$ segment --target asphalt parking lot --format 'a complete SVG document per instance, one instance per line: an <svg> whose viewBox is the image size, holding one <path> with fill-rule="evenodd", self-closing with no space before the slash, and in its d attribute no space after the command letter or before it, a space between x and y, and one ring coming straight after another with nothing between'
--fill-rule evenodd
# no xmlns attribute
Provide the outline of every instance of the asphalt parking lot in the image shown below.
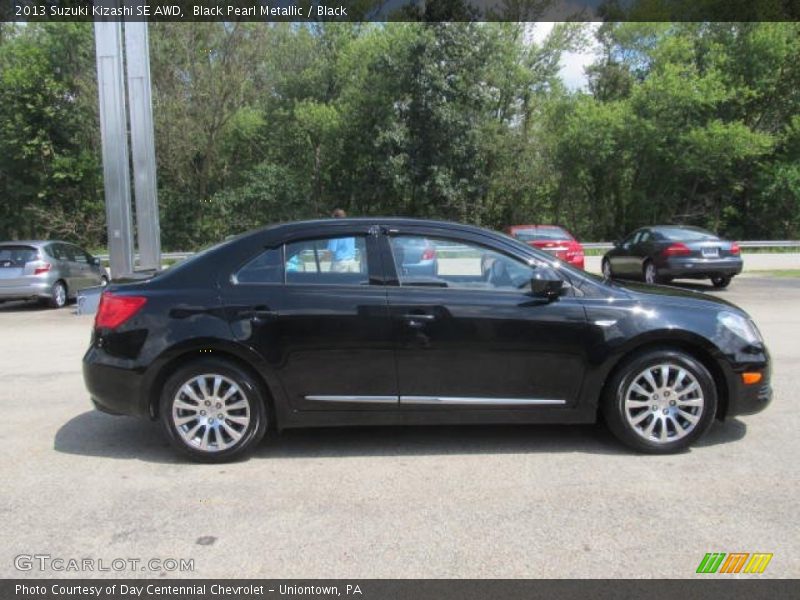
<svg viewBox="0 0 800 600"><path fill-rule="evenodd" d="M775 555L762 577L800 577L800 537L797 533L800 441L800 413L793 406L800 379L800 278L746 274L718 294L748 309L760 327L772 352L775 400L767 412L718 424L691 452L666 457L640 456L621 448L601 426L518 426L349 429L293 431L269 438L249 461L221 466L188 464L173 453L155 424L92 411L81 377L80 360L89 340L92 317L74 315L74 306L57 311L19 304L0 305L0 404L3 410L0 512L5 524L0 533L0 576L109 576L108 572L17 571L14 556L40 554L70 559L194 558L194 572L122 571L119 576L403 578L691 577L706 552L769 552Z"/></svg>

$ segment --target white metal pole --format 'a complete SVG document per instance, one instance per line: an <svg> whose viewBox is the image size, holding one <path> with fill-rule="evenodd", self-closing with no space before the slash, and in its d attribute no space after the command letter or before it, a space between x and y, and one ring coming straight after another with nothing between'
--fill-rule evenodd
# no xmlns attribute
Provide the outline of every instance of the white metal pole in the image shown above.
<svg viewBox="0 0 800 600"><path fill-rule="evenodd" d="M130 113L130 132L136 208L136 223L139 254L139 266L144 269L161 269L161 255L154 136L149 57L148 25L146 21L126 21L124 28L128 99L128 105ZM143 0L126 0L126 5L134 7L143 3Z"/></svg>
<svg viewBox="0 0 800 600"><path fill-rule="evenodd" d="M121 22L96 20L94 24L102 150L109 257L112 279L133 273L133 246L131 220L130 183L123 69Z"/></svg>

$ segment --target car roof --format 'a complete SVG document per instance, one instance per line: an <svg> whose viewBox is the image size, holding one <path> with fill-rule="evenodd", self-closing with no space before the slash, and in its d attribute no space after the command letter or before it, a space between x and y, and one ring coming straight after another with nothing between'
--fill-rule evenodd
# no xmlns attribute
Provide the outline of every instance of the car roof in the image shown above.
<svg viewBox="0 0 800 600"><path fill-rule="evenodd" d="M519 224L509 226L509 229L560 229L564 230L565 228L563 226L550 224Z"/></svg>
<svg viewBox="0 0 800 600"><path fill-rule="evenodd" d="M0 246L11 245L25 245L29 246L42 247L48 244L53 243L69 243L59 240L11 240L0 242Z"/></svg>
<svg viewBox="0 0 800 600"><path fill-rule="evenodd" d="M466 231L470 230L486 233L487 229L477 226L450 221L400 217L362 217L328 218L287 222L272 224L246 232L229 239L232 240L270 231L279 232L290 232L296 230L331 227L366 225L405 226L425 226Z"/></svg>
<svg viewBox="0 0 800 600"><path fill-rule="evenodd" d="M642 229L660 230L661 229L681 229L701 232L708 233L709 231L703 228L695 226L685 225L652 225L654 226L644 227Z"/></svg>

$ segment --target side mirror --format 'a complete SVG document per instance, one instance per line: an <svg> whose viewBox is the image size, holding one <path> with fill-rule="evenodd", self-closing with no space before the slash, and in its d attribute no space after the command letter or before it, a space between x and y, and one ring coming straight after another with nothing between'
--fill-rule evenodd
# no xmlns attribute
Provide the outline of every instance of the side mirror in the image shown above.
<svg viewBox="0 0 800 600"><path fill-rule="evenodd" d="M531 278L531 288L533 297L544 298L550 301L557 299L562 293L564 289L564 282L560 279L547 279Z"/></svg>

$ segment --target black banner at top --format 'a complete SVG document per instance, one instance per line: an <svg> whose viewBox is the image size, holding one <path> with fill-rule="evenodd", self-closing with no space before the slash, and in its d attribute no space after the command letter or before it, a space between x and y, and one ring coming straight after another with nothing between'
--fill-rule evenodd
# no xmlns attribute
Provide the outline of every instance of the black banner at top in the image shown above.
<svg viewBox="0 0 800 600"><path fill-rule="evenodd" d="M358 22L406 21L410 22L555 21L800 21L800 0L0 0L0 21L80 21L109 20L187 22L202 21L303 22L337 21Z"/></svg>

